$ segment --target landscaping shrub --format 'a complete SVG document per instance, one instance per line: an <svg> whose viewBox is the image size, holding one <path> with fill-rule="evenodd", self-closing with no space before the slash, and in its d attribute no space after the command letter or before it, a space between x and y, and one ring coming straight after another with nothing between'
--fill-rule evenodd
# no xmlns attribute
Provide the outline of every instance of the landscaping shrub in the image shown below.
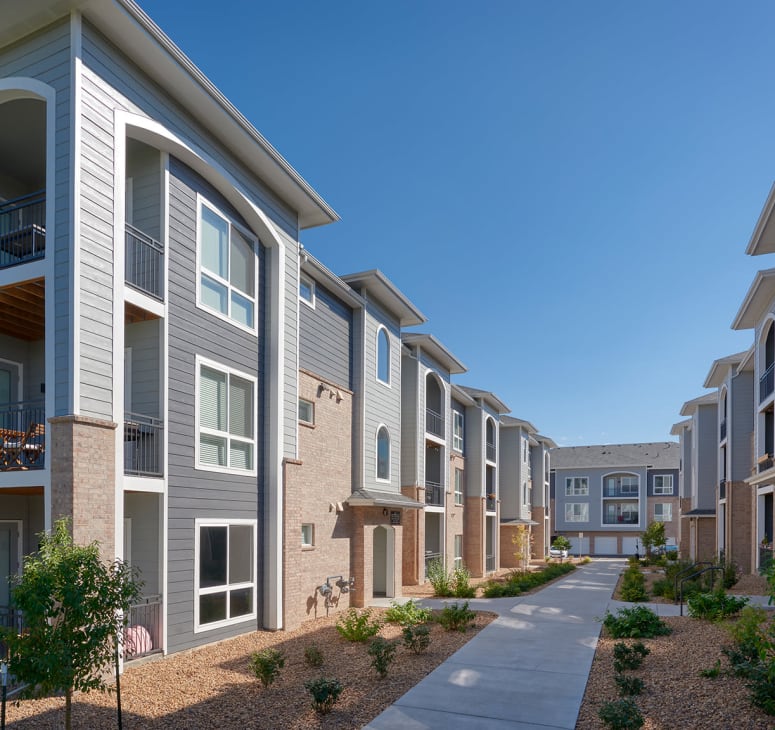
<svg viewBox="0 0 775 730"><path fill-rule="evenodd" d="M614 658L614 670L619 673L625 670L639 668L642 664L644 659L651 651L641 642L639 641L629 645L623 642L617 642L614 646L613 652Z"/></svg>
<svg viewBox="0 0 775 730"><path fill-rule="evenodd" d="M249 666L254 675L260 680L265 688L274 682L284 665L285 659L284 654L279 650L272 648L268 648L253 653L250 659Z"/></svg>
<svg viewBox="0 0 775 730"><path fill-rule="evenodd" d="M484 597L491 598L517 596L524 592L540 586L553 579L575 570L575 566L569 563L552 563L540 570L532 572L513 571L504 582L491 580L485 586L483 593Z"/></svg>
<svg viewBox="0 0 775 730"><path fill-rule="evenodd" d="M674 582L666 578L655 580L652 586L652 591L653 595L673 600L675 599L674 586Z"/></svg>
<svg viewBox="0 0 775 730"><path fill-rule="evenodd" d="M470 571L464 566L458 566L453 569L450 580L450 585L452 593L455 597L462 598L473 598L476 594L476 588L470 585Z"/></svg>
<svg viewBox="0 0 775 730"><path fill-rule="evenodd" d="M371 619L371 609L366 609L360 610L352 608L346 613L340 617L336 624L336 628L340 635L348 641L363 642L377 634L381 626L379 619Z"/></svg>
<svg viewBox="0 0 775 730"><path fill-rule="evenodd" d="M305 682L305 688L309 691L312 696L312 706L319 714L328 714L335 704L344 688L342 684L339 680L322 677Z"/></svg>
<svg viewBox="0 0 775 730"><path fill-rule="evenodd" d="M652 638L657 636L670 634L672 630L650 609L644 606L635 606L637 607L620 609L615 616L607 611L602 621L609 634L614 638Z"/></svg>
<svg viewBox="0 0 775 730"><path fill-rule="evenodd" d="M385 611L385 620L391 623L396 623L403 627L412 626L429 622L432 618L432 610L418 605L414 600L411 599L403 604L399 604L395 600L391 602L391 606Z"/></svg>
<svg viewBox="0 0 775 730"><path fill-rule="evenodd" d="M614 701L610 701L603 704L599 711L599 716L606 726L612 730L637 730L643 726L644 720L642 715L636 703L630 699L621 699Z"/></svg>
<svg viewBox="0 0 775 730"><path fill-rule="evenodd" d="M749 681L746 685L751 693L751 701L753 705L759 708L769 715L775 715L775 659L771 659L766 662L760 662L752 667L749 676Z"/></svg>
<svg viewBox="0 0 775 730"><path fill-rule="evenodd" d="M687 602L689 615L694 618L712 621L720 621L738 614L748 602L747 597L738 597L726 595L721 589L712 593L698 593L690 597Z"/></svg>
<svg viewBox="0 0 775 730"><path fill-rule="evenodd" d="M738 582L740 573L737 564L731 561L723 562L722 560L723 574L722 572L723 587L728 590L734 586Z"/></svg>
<svg viewBox="0 0 775 730"><path fill-rule="evenodd" d="M469 604L467 600L461 607L456 603L447 606L441 611L436 620L445 630L450 631L455 630L465 632L475 619L475 613L469 609Z"/></svg>
<svg viewBox="0 0 775 730"><path fill-rule="evenodd" d="M614 678L620 696L631 696L640 694L644 687L644 682L641 678L622 674L617 674Z"/></svg>
<svg viewBox="0 0 775 730"><path fill-rule="evenodd" d="M712 668L700 670L699 675L705 678L718 678L721 673L721 663L720 659L717 659Z"/></svg>
<svg viewBox="0 0 775 730"><path fill-rule="evenodd" d="M403 628L403 640L408 649L417 654L423 653L428 649L430 642L430 628L426 625L416 625L414 626L407 626Z"/></svg>
<svg viewBox="0 0 775 730"><path fill-rule="evenodd" d="M382 679L387 675L389 667L395 658L395 654L397 647L397 642L388 640L382 637L375 637L371 642L367 653L372 657L371 665Z"/></svg>
<svg viewBox="0 0 775 730"><path fill-rule="evenodd" d="M637 566L632 566L625 571L621 590L620 593L622 601L635 602L647 600L648 595L645 589L645 577Z"/></svg>
<svg viewBox="0 0 775 730"><path fill-rule="evenodd" d="M437 558L429 562L426 568L426 576L433 588L435 597L448 597L452 595L452 591L450 574L446 569L442 560Z"/></svg>
<svg viewBox="0 0 775 730"><path fill-rule="evenodd" d="M307 665L314 668L322 666L324 659L322 652L315 644L305 647L304 652L305 661Z"/></svg>

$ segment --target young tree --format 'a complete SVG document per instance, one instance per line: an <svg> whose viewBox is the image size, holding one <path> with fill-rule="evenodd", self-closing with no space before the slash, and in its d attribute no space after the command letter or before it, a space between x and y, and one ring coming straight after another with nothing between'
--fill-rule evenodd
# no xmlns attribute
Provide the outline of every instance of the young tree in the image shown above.
<svg viewBox="0 0 775 730"><path fill-rule="evenodd" d="M526 571L529 569L533 537L530 533L529 528L525 525L518 525L511 538L512 543L517 549L514 555L520 565L522 570Z"/></svg>
<svg viewBox="0 0 775 730"><path fill-rule="evenodd" d="M665 529L664 523L660 521L652 521L647 527L641 538L641 542L646 552L646 556L650 558L652 548L657 548L662 547L666 544Z"/></svg>
<svg viewBox="0 0 775 730"><path fill-rule="evenodd" d="M40 551L25 558L22 574L13 578L12 603L24 616L25 631L20 634L6 628L0 635L10 651L10 671L27 686L23 696L38 696L65 692L65 728L71 729L71 700L73 692L107 688L106 677L116 655L116 646L122 626L127 624L130 605L138 599L141 587L128 565L118 560L108 565L100 559L98 542L83 546L75 544L70 534L68 520L57 521L51 534L40 533Z"/></svg>

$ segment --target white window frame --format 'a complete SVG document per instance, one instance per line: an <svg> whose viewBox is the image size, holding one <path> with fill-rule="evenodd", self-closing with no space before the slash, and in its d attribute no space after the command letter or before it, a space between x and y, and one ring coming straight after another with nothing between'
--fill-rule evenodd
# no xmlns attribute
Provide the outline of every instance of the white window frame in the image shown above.
<svg viewBox="0 0 775 730"><path fill-rule="evenodd" d="M576 502L567 502L565 505L565 523L573 522L584 523L589 523L589 502L584 502L580 503Z"/></svg>
<svg viewBox="0 0 775 730"><path fill-rule="evenodd" d="M302 523L301 528L301 546L304 548L311 548L315 546L315 529L313 523ZM309 528L310 537L309 541L305 541L305 528Z"/></svg>
<svg viewBox="0 0 775 730"><path fill-rule="evenodd" d="M665 522L672 522L672 503L669 502L665 503L654 503L654 521ZM661 515L657 515L657 508L660 507ZM667 511L667 517L664 516Z"/></svg>
<svg viewBox="0 0 775 730"><path fill-rule="evenodd" d="M658 475L654 475L653 494L656 496L670 496L674 495L673 474L660 474ZM657 479L661 479L661 484L657 487ZM669 479L669 488L664 482Z"/></svg>
<svg viewBox="0 0 775 730"><path fill-rule="evenodd" d="M198 192L197 197L197 210L196 231L197 239L196 262L196 307L244 331L257 335L258 329L258 250L259 240L253 233L236 222ZM230 281L224 279L218 274L203 267L202 262L202 210L204 206L228 223L230 227L236 228L248 241L252 245L254 268L253 276L254 290L252 297L233 286ZM205 304L202 300L202 273L227 288L227 300L228 310L226 314ZM253 306L253 327L248 326L231 317L231 295L233 289L241 296L251 301Z"/></svg>
<svg viewBox="0 0 775 730"><path fill-rule="evenodd" d="M316 303L316 292L315 281L308 276L302 273L299 278L299 299L314 310ZM301 290L302 284L306 284L310 291L310 298L308 299L302 295L302 291Z"/></svg>
<svg viewBox="0 0 775 730"><path fill-rule="evenodd" d="M636 475L622 475L620 478L620 494L623 496L631 496L639 494L639 477ZM625 480L628 480L628 482L625 489ZM629 481L634 479L634 485Z"/></svg>
<svg viewBox="0 0 775 730"><path fill-rule="evenodd" d="M314 402L304 398L298 398L298 411L297 415L299 422L308 425L315 425L315 406ZM311 417L310 419L306 419L302 417L301 412L301 407L302 403L308 405L310 409Z"/></svg>
<svg viewBox="0 0 775 730"><path fill-rule="evenodd" d="M454 504L462 507L464 498L464 487L463 483L464 473L462 469L455 468L454 477Z"/></svg>
<svg viewBox="0 0 775 730"><path fill-rule="evenodd" d="M390 483L392 471L392 438L390 434L390 431L385 424L379 424L376 430L374 443L375 445L375 478L378 482L385 483ZM388 474L386 478L379 476L379 435L383 428L387 435L388 447L388 453L387 468Z"/></svg>
<svg viewBox="0 0 775 730"><path fill-rule="evenodd" d="M257 619L257 565L258 561L257 544L257 519L235 519L195 518L194 573L194 634ZM231 585L227 582L224 586L214 586L200 589L200 535L202 527L228 527L232 525L252 525L252 578L250 582L239 583ZM199 600L200 596L213 593L227 592L226 600L227 614L229 609L229 593L233 590L241 590L252 586L252 613L205 624L200 624L200 609ZM227 557L227 573L230 567L230 557ZM227 536L227 548L229 543Z"/></svg>
<svg viewBox="0 0 775 730"><path fill-rule="evenodd" d="M258 404L257 381L256 377L214 361L197 355L195 369L195 470L235 474L248 476L257 474L258 418ZM232 376L252 382L253 439L248 439L212 429L202 427L200 423L200 401L201 397L200 388L202 366L226 374L228 379ZM200 437L202 433L227 438L227 466L203 463L200 459ZM253 449L253 468L249 470L236 468L228 466L229 442L232 438L244 443L252 443ZM228 380L227 382L227 398L228 396Z"/></svg>
<svg viewBox="0 0 775 730"><path fill-rule="evenodd" d="M463 568L463 534L455 534L453 540L453 564L455 568ZM459 555L458 552L458 545L459 547Z"/></svg>
<svg viewBox="0 0 775 730"><path fill-rule="evenodd" d="M585 476L577 476L573 477L565 477L565 496L589 496L589 478Z"/></svg>
<svg viewBox="0 0 775 730"><path fill-rule="evenodd" d="M378 382L390 388L392 380L392 365L391 361L392 355L392 344L390 334L388 330L383 324L377 327L375 342L375 377ZM381 362L380 351L380 344L382 341L382 335L383 331L385 334L387 365L387 380L380 378L380 366Z"/></svg>
<svg viewBox="0 0 775 730"><path fill-rule="evenodd" d="M464 434L465 416L461 411L454 409L452 411L453 420L452 437L452 449L462 453L464 448Z"/></svg>

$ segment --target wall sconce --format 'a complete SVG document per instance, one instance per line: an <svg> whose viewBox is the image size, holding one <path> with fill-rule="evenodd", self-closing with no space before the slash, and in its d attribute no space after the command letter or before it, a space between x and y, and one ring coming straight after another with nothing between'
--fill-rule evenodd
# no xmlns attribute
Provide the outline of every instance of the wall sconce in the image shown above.
<svg viewBox="0 0 775 730"><path fill-rule="evenodd" d="M388 516L389 512L387 508L383 508L382 514L386 517Z"/></svg>

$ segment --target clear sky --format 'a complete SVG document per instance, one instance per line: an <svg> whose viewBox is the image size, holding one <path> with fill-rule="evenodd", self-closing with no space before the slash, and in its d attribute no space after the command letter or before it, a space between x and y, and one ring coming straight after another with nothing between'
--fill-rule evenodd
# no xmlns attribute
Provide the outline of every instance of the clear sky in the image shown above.
<svg viewBox="0 0 775 730"><path fill-rule="evenodd" d="M775 55L772 51L775 5L770 2L608 2L410 0L378 2L139 0L142 7L343 218L339 223L302 232L302 243L338 275L379 267L429 318L425 327L470 368L457 382L493 391L513 412L562 445L668 440L682 403L699 395L712 360L750 347L753 332L733 332L729 327L757 269L775 267L775 256L747 257L744 251L775 175Z"/></svg>

